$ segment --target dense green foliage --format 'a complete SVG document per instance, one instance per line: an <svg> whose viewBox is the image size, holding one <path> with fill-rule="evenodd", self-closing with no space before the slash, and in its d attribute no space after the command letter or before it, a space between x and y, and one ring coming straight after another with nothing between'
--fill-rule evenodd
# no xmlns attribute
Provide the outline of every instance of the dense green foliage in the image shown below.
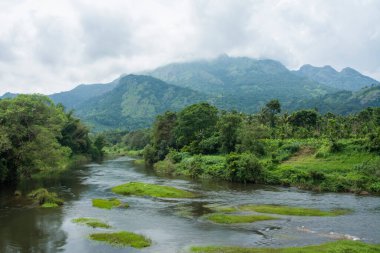
<svg viewBox="0 0 380 253"><path fill-rule="evenodd" d="M375 253L380 251L380 245L376 245L368 244L362 242L356 241L347 241L342 240L338 241L330 242L319 245L316 245L300 247L278 248L254 248L232 247L214 246L192 247L190 252L199 253L349 253L360 253L364 252L369 253Z"/></svg>
<svg viewBox="0 0 380 253"><path fill-rule="evenodd" d="M73 157L77 155L89 156L95 159L101 158L102 154L102 143L97 137L94 142L90 139L88 129L77 119L73 117L71 112L66 113L61 105L56 105L47 97L40 95L20 95L12 99L4 99L0 100L0 184L5 183L16 183L21 178L29 178L38 173L43 174L60 171L68 167Z"/></svg>
<svg viewBox="0 0 380 253"><path fill-rule="evenodd" d="M320 191L380 192L380 158L378 158L380 147L380 108L369 108L353 115L341 116L330 113L323 115L314 110L303 110L281 114L281 105L276 99L267 103L258 114L248 115L240 113L220 111L206 103L194 104L177 113L169 112L157 117L152 129L151 143L145 147L144 156L147 164L153 164L154 169L160 173L179 174L195 177L217 178L230 181L288 185Z"/></svg>

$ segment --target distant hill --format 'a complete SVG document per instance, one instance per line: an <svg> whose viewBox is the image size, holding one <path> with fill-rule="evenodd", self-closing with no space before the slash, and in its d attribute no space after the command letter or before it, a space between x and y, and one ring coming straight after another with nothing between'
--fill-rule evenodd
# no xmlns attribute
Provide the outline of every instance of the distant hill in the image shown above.
<svg viewBox="0 0 380 253"><path fill-rule="evenodd" d="M325 113L330 112L340 114L349 114L360 111L368 107L380 107L380 85L375 85L371 87L365 88L355 92L351 91L341 91L308 100L295 101L292 106L287 109L292 110L296 110L308 108L316 108L321 113Z"/></svg>
<svg viewBox="0 0 380 253"><path fill-rule="evenodd" d="M82 84L69 91L62 92L49 95L50 98L56 103L61 103L68 109L74 109L80 106L84 102L91 98L98 96L110 91L116 87L119 83L119 79L117 79L112 82L105 84L87 84L89 85Z"/></svg>
<svg viewBox="0 0 380 253"><path fill-rule="evenodd" d="M380 106L380 85L368 85L377 81L363 75L352 69L347 68L339 72L328 66L319 68L308 65L303 66L297 71L291 71L277 61L269 60L257 60L245 57L229 57L225 55L212 60L170 64L148 72L144 75L125 75L107 84L80 85L69 91L49 95L55 103L61 103L70 110L74 109L76 115L91 125L95 131L114 128L135 129L149 126L156 116L168 110L177 111L190 104L206 101L222 109L229 110L233 109L248 113L258 112L270 99L279 99L285 112L307 108L318 108L321 113L330 111L335 113L346 114L358 111L369 106ZM18 94L7 93L2 97L13 97ZM342 90L343 87L352 89L347 91ZM360 89L363 85L368 87Z"/></svg>
<svg viewBox="0 0 380 253"><path fill-rule="evenodd" d="M343 69L339 72L330 66L319 67L315 67L311 65L303 65L298 71L294 71L294 73L300 76L305 77L315 81L329 86L341 90L345 90L356 91L362 88L376 84L380 83L376 80L364 75L353 69L348 67Z"/></svg>
<svg viewBox="0 0 380 253"><path fill-rule="evenodd" d="M13 98L17 96L19 94L13 93L8 92L6 93L1 96L0 95L0 99L7 98Z"/></svg>
<svg viewBox="0 0 380 253"><path fill-rule="evenodd" d="M133 129L147 127L152 123L156 115L161 114L168 110L175 111L179 110L187 105L207 100L207 96L198 92L189 89L168 84L158 79L149 76L137 75L127 75L119 80L118 85L112 90L97 97L94 97L88 100L76 109L76 114L91 125L97 130L113 128L122 128Z"/></svg>
<svg viewBox="0 0 380 253"><path fill-rule="evenodd" d="M251 111L255 111L269 100L276 98L280 98L283 103L288 103L295 98L310 98L323 95L337 90L304 77L297 75L289 70L279 62L272 60L257 60L245 57L229 57L225 55L209 61L204 60L185 63L176 63L167 65L146 73L174 85L188 88L205 93L211 94L219 98L217 102L221 107L230 107L234 100L240 104L236 107ZM222 103L225 98L226 104Z"/></svg>

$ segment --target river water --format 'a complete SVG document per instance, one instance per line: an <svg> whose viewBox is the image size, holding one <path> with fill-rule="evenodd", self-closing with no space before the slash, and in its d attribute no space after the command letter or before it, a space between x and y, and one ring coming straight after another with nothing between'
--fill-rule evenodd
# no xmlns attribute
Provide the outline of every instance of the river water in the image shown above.
<svg viewBox="0 0 380 253"><path fill-rule="evenodd" d="M191 245L237 245L241 246L270 247L296 246L321 243L339 238L359 239L371 243L380 243L380 197L372 196L358 196L350 194L314 193L291 188L271 187L237 184L215 181L194 181L187 179L160 177L144 167L134 165L131 158L124 157L106 161L102 165L93 164L77 169L55 180L45 180L42 186L56 192L65 199L65 204L62 208L46 209L33 207L24 198L13 196L13 192L2 190L0 196L0 252L42 253L47 252L90 253L127 252L185 252ZM280 204L323 209L348 208L354 210L351 214L335 217L284 217L280 220L265 221L250 224L232 225L218 225L207 221L202 216L210 211L206 206L212 204L230 205L251 204ZM170 200L145 197L117 196L110 191L111 187L131 181L135 181L168 185L193 191L199 193L201 197L189 200ZM124 230L142 234L152 239L152 246L141 250L130 248L116 248L89 240L88 235L94 232L117 231ZM117 208L110 210L99 209L91 206L91 198L110 198L116 197L130 204L128 209ZM80 217L98 218L109 223L113 229L96 229L71 223L71 220ZM26 192L40 185L34 181L20 186Z"/></svg>

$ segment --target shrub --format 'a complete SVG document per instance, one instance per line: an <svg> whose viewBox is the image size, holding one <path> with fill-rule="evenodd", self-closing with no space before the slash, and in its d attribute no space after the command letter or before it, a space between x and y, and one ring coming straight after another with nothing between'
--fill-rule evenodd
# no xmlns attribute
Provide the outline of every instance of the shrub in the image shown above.
<svg viewBox="0 0 380 253"><path fill-rule="evenodd" d="M38 188L40 189L35 190L28 194L28 197L32 199L37 202L40 206L44 206L46 207L50 206L45 204L56 204L53 206L62 205L63 205L63 200L57 197L57 194L53 192L52 193L47 190L48 189L42 188Z"/></svg>
<svg viewBox="0 0 380 253"><path fill-rule="evenodd" d="M228 173L228 177L231 181L244 182L244 183L249 182L259 182L262 178L262 172L263 168L259 161L254 155L249 153L245 153L241 154L232 153L227 156L226 161L226 172Z"/></svg>

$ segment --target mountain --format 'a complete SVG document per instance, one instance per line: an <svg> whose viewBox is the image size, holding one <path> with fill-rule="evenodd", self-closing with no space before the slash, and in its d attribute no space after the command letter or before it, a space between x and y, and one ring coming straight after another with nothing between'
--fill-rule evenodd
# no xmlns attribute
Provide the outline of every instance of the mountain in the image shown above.
<svg viewBox="0 0 380 253"><path fill-rule="evenodd" d="M325 113L330 112L338 114L349 114L360 111L368 107L380 107L380 85L372 85L374 86L363 88L358 91L341 91L308 100L295 101L289 109L292 110L296 110L310 108L316 108L321 113Z"/></svg>
<svg viewBox="0 0 380 253"><path fill-rule="evenodd" d="M339 72L330 66L319 67L315 67L311 65L303 65L300 69L293 72L299 76L306 77L319 83L324 84L337 89L343 90L356 91L367 86L370 86L374 84L378 84L380 83L376 80L364 75L353 69L348 67L343 69Z"/></svg>
<svg viewBox="0 0 380 253"><path fill-rule="evenodd" d="M7 92L1 96L0 95L0 99L9 98L13 98L17 96L19 94Z"/></svg>
<svg viewBox="0 0 380 253"><path fill-rule="evenodd" d="M289 70L279 62L272 60L258 60L245 57L231 57L224 55L209 61L204 60L185 63L176 63L167 65L145 73L160 79L168 83L183 87L190 88L197 91L213 95L218 98L217 103L222 107L229 107L236 102L240 103L235 107L249 111L256 111L269 100L279 98L284 105L296 98L310 98L326 94L337 90L304 77L297 75Z"/></svg>
<svg viewBox="0 0 380 253"><path fill-rule="evenodd" d="M95 97L99 96L114 89L118 85L120 77L119 78L110 83L104 84L90 84L88 85L82 84L69 91L62 92L53 94L48 96L56 103L61 103L68 109L75 109L83 103L89 99Z"/></svg>
<svg viewBox="0 0 380 253"><path fill-rule="evenodd" d="M95 130L100 130L112 128L123 128L134 129L138 128L149 127L156 115L161 114L168 110L173 111L177 111L188 105L207 100L208 96L193 90L168 84L165 82L149 76L139 75L127 75L120 79L117 86L110 91L99 96L91 98L79 106L76 110L76 115L93 126Z"/></svg>

